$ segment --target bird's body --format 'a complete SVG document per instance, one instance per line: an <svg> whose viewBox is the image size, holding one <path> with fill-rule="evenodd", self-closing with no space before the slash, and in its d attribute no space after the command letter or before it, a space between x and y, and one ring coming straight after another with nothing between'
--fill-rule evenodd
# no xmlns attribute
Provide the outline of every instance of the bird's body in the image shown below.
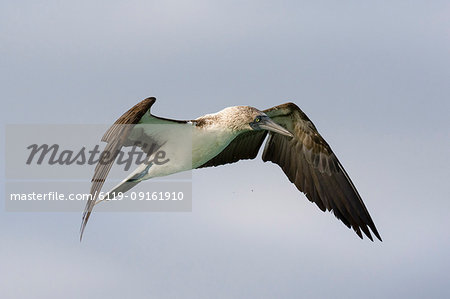
<svg viewBox="0 0 450 299"><path fill-rule="evenodd" d="M240 132L234 128L231 122L232 118L229 118L236 107L229 107L217 113L203 116L191 121L172 123L168 123L162 122L148 114L145 115L133 129L132 133L129 138L135 138L137 142L141 135L152 136L154 143L162 145L158 149L166 154L169 161L157 167L150 167L146 173L138 179L140 181L147 180L154 177L166 176L172 174L197 168L210 160L225 149L230 143ZM147 166L144 162L123 181L125 181L143 172ZM154 160L156 153L152 153L147 160ZM137 135L132 137L133 132Z"/></svg>
<svg viewBox="0 0 450 299"><path fill-rule="evenodd" d="M228 126L220 126L218 120L220 120L221 114L210 114L199 118L189 123L193 126L192 137L192 170L202 165L214 157L227 147L232 140L239 134Z"/></svg>
<svg viewBox="0 0 450 299"><path fill-rule="evenodd" d="M277 106L263 111L247 106L228 107L216 113L206 115L190 121L173 120L154 116L149 112L156 99L148 98L136 105L127 112L105 133L102 140L108 143L104 151L113 155L108 163L99 163L96 168L91 189L92 199L87 203L82 223L81 236L94 206L98 201L95 196L101 189L118 151L124 146L138 145L147 154L146 160L119 184L108 193L105 199L110 199L120 192L126 192L140 182L156 177L164 176L188 170L237 162L242 159L251 159L255 158L267 134L269 134L262 156L264 161L272 161L281 167L291 182L322 210L330 210L349 227L353 228L362 239L361 230L372 240L368 227L381 240L375 226L356 189L342 166L310 120L295 104L289 103Z"/></svg>
<svg viewBox="0 0 450 299"><path fill-rule="evenodd" d="M236 134L231 131L222 131L214 129L199 128L193 124L181 124L169 125L170 128L164 128L165 126L146 125L143 125L145 134L148 134L147 129L152 131L153 136L155 136L155 128L160 128L164 130L164 135L158 135L162 138L156 142L164 144L158 149L165 153L169 161L157 167L151 167L146 175L139 180L146 180L155 177L166 176L172 174L197 168L218 154L235 138ZM143 162L129 177L142 172L147 165ZM153 160L156 154L155 152L147 158Z"/></svg>

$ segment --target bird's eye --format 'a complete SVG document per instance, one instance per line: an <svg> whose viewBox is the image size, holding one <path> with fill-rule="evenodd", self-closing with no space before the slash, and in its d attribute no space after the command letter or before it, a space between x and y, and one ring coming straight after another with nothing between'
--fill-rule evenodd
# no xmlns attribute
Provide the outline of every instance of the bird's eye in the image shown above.
<svg viewBox="0 0 450 299"><path fill-rule="evenodd" d="M260 122L261 121L261 117L259 116L258 115L255 119L255 122Z"/></svg>

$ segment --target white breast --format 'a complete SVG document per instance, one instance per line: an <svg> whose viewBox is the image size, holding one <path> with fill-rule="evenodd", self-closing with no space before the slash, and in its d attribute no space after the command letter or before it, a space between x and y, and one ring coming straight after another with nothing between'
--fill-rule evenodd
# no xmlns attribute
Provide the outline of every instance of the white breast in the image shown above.
<svg viewBox="0 0 450 299"><path fill-rule="evenodd" d="M144 180L154 177L165 176L179 172L193 169L205 163L214 157L219 153L236 137L235 133L229 130L221 130L217 128L201 128L188 124L180 124L178 125L166 125L162 126L158 129L154 126L150 126L148 134L157 140L160 144L165 143L159 150L165 153L165 158L169 161L161 165L153 165L148 169L148 173L141 178ZM145 170L147 165L141 165L132 173L136 174ZM152 160L157 153L154 153L150 158Z"/></svg>
<svg viewBox="0 0 450 299"><path fill-rule="evenodd" d="M226 131L215 129L196 129L192 136L192 164L193 168L200 166L208 161L214 157L227 147L232 140L236 137L236 134L230 131Z"/></svg>

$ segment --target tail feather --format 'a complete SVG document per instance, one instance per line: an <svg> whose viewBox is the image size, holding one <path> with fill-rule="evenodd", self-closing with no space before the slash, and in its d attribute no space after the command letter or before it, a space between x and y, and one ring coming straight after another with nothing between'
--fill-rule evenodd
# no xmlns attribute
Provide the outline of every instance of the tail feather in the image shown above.
<svg viewBox="0 0 450 299"><path fill-rule="evenodd" d="M80 241L82 240L83 234L89 218L92 212L93 207L100 202L106 200L112 200L119 193L124 193L140 183L140 180L136 180L128 179L123 181L106 194L104 198L100 200L96 200L95 204L89 209L84 212L83 214L82 223L80 229Z"/></svg>

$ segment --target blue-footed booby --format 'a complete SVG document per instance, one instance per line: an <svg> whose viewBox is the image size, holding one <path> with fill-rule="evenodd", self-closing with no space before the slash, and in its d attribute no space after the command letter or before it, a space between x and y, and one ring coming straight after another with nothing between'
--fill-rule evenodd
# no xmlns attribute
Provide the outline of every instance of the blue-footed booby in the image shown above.
<svg viewBox="0 0 450 299"><path fill-rule="evenodd" d="M243 106L228 107L216 113L203 116L193 120L175 120L155 116L149 111L157 99L150 97L137 104L125 113L107 130L102 139L107 144L104 150L109 156L108 163L98 163L92 179L91 196L86 205L82 219L80 240L95 204L99 202L98 197L107 175L119 152L122 147L140 144L143 151L147 153L147 161L154 159L155 151L146 150L144 144L157 144L157 148L163 150L169 158L167 163L160 165L144 162L117 186L107 193L106 199L110 199L120 192L126 192L140 182L155 177L168 175L188 170L233 163L243 159L254 159L267 136L262 156L263 162L270 161L279 165L292 183L323 211L330 211L348 227L353 229L359 237L363 238L362 232L373 242L371 231L381 242L381 238L362 199L350 178L328 144L318 132L315 126L301 109L293 103L286 103L261 111L253 107ZM192 148L183 145L178 137L182 135L190 137L192 144Z"/></svg>

